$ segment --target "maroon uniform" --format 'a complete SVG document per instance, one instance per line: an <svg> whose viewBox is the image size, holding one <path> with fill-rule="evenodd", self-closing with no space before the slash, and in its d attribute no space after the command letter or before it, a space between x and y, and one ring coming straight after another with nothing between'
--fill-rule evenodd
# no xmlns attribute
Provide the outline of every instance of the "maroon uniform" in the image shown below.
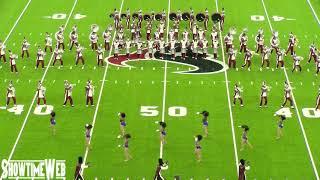
<svg viewBox="0 0 320 180"><path fill-rule="evenodd" d="M293 55L295 51L294 52L294 47L296 44L296 39L293 34L290 34L289 42L288 43L288 47L286 53L287 54L290 52L291 55Z"/></svg>
<svg viewBox="0 0 320 180"><path fill-rule="evenodd" d="M246 169L244 165L240 164L239 167L239 173L238 180L246 180L246 176L245 173Z"/></svg>
<svg viewBox="0 0 320 180"><path fill-rule="evenodd" d="M317 59L317 52L316 54L317 49L314 45L313 43L310 47L309 52L309 58L308 62L309 64L312 58L313 58L316 63Z"/></svg>

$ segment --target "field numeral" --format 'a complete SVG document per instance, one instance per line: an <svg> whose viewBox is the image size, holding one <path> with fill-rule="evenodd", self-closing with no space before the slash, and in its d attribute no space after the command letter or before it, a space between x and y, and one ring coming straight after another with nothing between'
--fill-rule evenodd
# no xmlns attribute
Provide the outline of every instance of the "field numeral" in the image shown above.
<svg viewBox="0 0 320 180"><path fill-rule="evenodd" d="M319 110L315 110L315 108L303 108L302 111L303 115L307 118L320 118L320 112Z"/></svg>
<svg viewBox="0 0 320 180"><path fill-rule="evenodd" d="M8 109L7 110L7 111L15 114L16 115L21 115L23 111L24 107L24 105L16 105L16 107L12 107Z"/></svg>
<svg viewBox="0 0 320 180"><path fill-rule="evenodd" d="M154 117L159 115L158 106L141 106L140 110L140 114L141 116L150 117ZM182 117L187 115L187 109L186 107L178 106L173 106L168 108L168 115L174 117Z"/></svg>
<svg viewBox="0 0 320 180"><path fill-rule="evenodd" d="M56 13L51 16L44 16L44 18L52 19L57 20L63 20L67 18L67 14L65 13ZM82 19L86 17L86 15L83 15L78 13L74 15L73 18L73 19L78 20Z"/></svg>
<svg viewBox="0 0 320 180"><path fill-rule="evenodd" d="M291 118L292 116L292 114L290 108L286 107L285 107L283 108L282 108L275 112L276 115L283 115L288 118Z"/></svg>
<svg viewBox="0 0 320 180"><path fill-rule="evenodd" d="M259 22L265 21L265 16L261 15L251 15L250 19L252 20L250 21ZM271 17L273 21L277 22L285 20L294 20L296 19L286 18L281 16L277 16L275 15Z"/></svg>
<svg viewBox="0 0 320 180"><path fill-rule="evenodd" d="M38 105L34 110L34 114L39 115L48 115L53 111L54 107L51 105Z"/></svg>

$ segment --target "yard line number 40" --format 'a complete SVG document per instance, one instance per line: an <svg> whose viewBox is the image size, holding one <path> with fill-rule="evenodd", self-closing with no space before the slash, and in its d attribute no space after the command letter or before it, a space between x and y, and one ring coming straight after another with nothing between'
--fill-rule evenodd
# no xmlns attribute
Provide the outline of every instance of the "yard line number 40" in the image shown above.
<svg viewBox="0 0 320 180"><path fill-rule="evenodd" d="M35 107L34 112L35 115L48 115L53 111L54 107L55 106L49 105L39 105ZM24 110L24 105L15 105L17 106L6 109L6 107L0 107L0 109L1 109L5 110L5 108L8 112L13 113L16 115L21 115Z"/></svg>

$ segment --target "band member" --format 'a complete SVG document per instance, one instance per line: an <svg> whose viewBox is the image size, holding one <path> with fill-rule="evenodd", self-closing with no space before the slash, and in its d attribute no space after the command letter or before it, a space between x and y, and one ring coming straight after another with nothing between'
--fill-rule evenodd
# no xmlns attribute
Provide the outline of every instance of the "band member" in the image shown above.
<svg viewBox="0 0 320 180"><path fill-rule="evenodd" d="M64 42L64 37L63 32L64 32L61 28L57 33L56 31L55 38L57 42L58 48L60 49L61 47L64 51L65 47Z"/></svg>
<svg viewBox="0 0 320 180"><path fill-rule="evenodd" d="M14 86L13 85L12 81L10 81L9 86L8 85L6 96L7 96L6 101L7 99L6 103L6 107L8 107L11 99L13 100L14 106L14 107L18 106L16 104L16 91Z"/></svg>
<svg viewBox="0 0 320 180"><path fill-rule="evenodd" d="M136 31L135 33L136 29L136 26L134 22L134 18L133 21L131 25L130 25L131 39L132 40L134 40L136 37Z"/></svg>
<svg viewBox="0 0 320 180"><path fill-rule="evenodd" d="M120 123L120 133L122 134L118 135L118 138L124 137L125 135L125 131L126 133L125 128L127 124L126 123L126 114L122 112L120 113L118 113L119 118L120 120L119 119Z"/></svg>
<svg viewBox="0 0 320 180"><path fill-rule="evenodd" d="M197 162L201 162L201 154L202 156L201 149L202 149L201 146L200 142L202 139L203 138L202 135L198 135L194 137L195 139L195 153Z"/></svg>
<svg viewBox="0 0 320 180"><path fill-rule="evenodd" d="M240 53L244 52L245 54L247 51L247 44L248 40L247 31L246 29L240 34L239 38L240 44Z"/></svg>
<svg viewBox="0 0 320 180"><path fill-rule="evenodd" d="M246 166L246 162L243 158L242 160L241 158L238 170L239 174L238 175L238 180L246 180L246 173L244 173L248 170L250 170L250 166L248 166L250 165ZM248 162L247 164L249 164Z"/></svg>
<svg viewBox="0 0 320 180"><path fill-rule="evenodd" d="M101 66L104 66L103 60L104 52L102 47L100 45L96 51L97 55L97 65L99 66L101 63Z"/></svg>
<svg viewBox="0 0 320 180"><path fill-rule="evenodd" d="M272 38L270 39L271 51L271 55L274 49L276 53L277 53L279 49L280 41L278 37L278 32L274 32Z"/></svg>
<svg viewBox="0 0 320 180"><path fill-rule="evenodd" d="M291 55L293 55L295 51L294 48L295 47L297 43L297 39L296 38L293 34L292 31L289 35L289 39L288 46L286 53L286 55L290 52Z"/></svg>
<svg viewBox="0 0 320 180"><path fill-rule="evenodd" d="M241 147L240 151L243 151L245 147L245 146L249 146L252 150L253 147L248 140L248 135L249 127L246 125L241 125L243 126L238 126L243 129L243 132L241 138Z"/></svg>
<svg viewBox="0 0 320 180"><path fill-rule="evenodd" d="M140 29L142 26L142 24L143 16L141 8L138 12L138 20L137 25Z"/></svg>
<svg viewBox="0 0 320 180"><path fill-rule="evenodd" d="M187 40L185 41L189 41L189 33L186 28L182 34L182 39Z"/></svg>
<svg viewBox="0 0 320 180"><path fill-rule="evenodd" d="M140 55L142 55L142 52L143 42L139 39L137 43L136 44L137 54L138 58L142 58L144 57Z"/></svg>
<svg viewBox="0 0 320 180"><path fill-rule="evenodd" d="M283 105L282 103L281 107L284 107L286 104L288 100L290 103L290 105L292 109L294 108L293 103L292 96L291 92L292 94L292 90L289 84L287 83L289 82L285 82L284 93L284 100L285 98Z"/></svg>
<svg viewBox="0 0 320 180"><path fill-rule="evenodd" d="M22 51L22 56L20 57L24 58L25 52L28 59L29 57L29 49L30 45L26 38L24 36L24 39L22 45L22 49L21 47Z"/></svg>
<svg viewBox="0 0 320 180"><path fill-rule="evenodd" d="M214 39L212 43L213 52L214 58L215 59L219 58L218 57L218 53L219 43L218 39Z"/></svg>
<svg viewBox="0 0 320 180"><path fill-rule="evenodd" d="M176 15L177 13L177 18L176 19L178 22L179 24L182 19L182 14L181 9L178 9Z"/></svg>
<svg viewBox="0 0 320 180"><path fill-rule="evenodd" d="M167 134L165 129L166 129L167 126L165 122L159 122L160 128L159 130L160 134L160 141L162 145L166 144L166 142L165 138Z"/></svg>
<svg viewBox="0 0 320 180"><path fill-rule="evenodd" d="M13 72L18 73L18 71L16 65L16 60L18 59L18 55L12 53L10 49L9 51L9 56L11 69L12 74Z"/></svg>
<svg viewBox="0 0 320 180"><path fill-rule="evenodd" d="M155 42L151 39L147 41L148 52L149 58L153 58L154 43Z"/></svg>
<svg viewBox="0 0 320 180"><path fill-rule="evenodd" d="M209 13L207 7L205 10L204 26L206 31L207 31L209 18Z"/></svg>
<svg viewBox="0 0 320 180"><path fill-rule="evenodd" d="M269 69L270 67L270 60L271 52L271 48L269 48L266 46L264 46L263 51L261 55L262 60L261 67L261 69L262 67L263 69L265 62L267 67L265 68Z"/></svg>
<svg viewBox="0 0 320 180"><path fill-rule="evenodd" d="M163 38L161 38L161 40L159 42L160 55L160 59L164 59L165 52L165 48L166 44Z"/></svg>
<svg viewBox="0 0 320 180"><path fill-rule="evenodd" d="M191 46L192 54L193 52L193 57L191 58L196 59L198 59L198 49L199 43L197 38L193 39Z"/></svg>
<svg viewBox="0 0 320 180"><path fill-rule="evenodd" d="M260 106L261 108L263 104L265 108L266 106L267 108L268 98L268 91L270 91L270 89L266 84L266 82L263 82L261 87L260 102L259 108Z"/></svg>
<svg viewBox="0 0 320 180"><path fill-rule="evenodd" d="M236 50L235 50L231 47L228 53L228 64L229 68L236 68Z"/></svg>
<svg viewBox="0 0 320 180"><path fill-rule="evenodd" d="M109 51L110 49L110 43L111 37L111 33L107 28L103 33L104 43L104 47L106 51Z"/></svg>
<svg viewBox="0 0 320 180"><path fill-rule="evenodd" d="M148 21L148 23L146 29L146 36L147 40L150 40L151 38L152 26L151 21Z"/></svg>
<svg viewBox="0 0 320 180"><path fill-rule="evenodd" d="M88 165L84 164L83 163L83 159L84 158L80 157L78 158L78 162L76 166L75 171L74 180L84 180L84 179L81 174L82 174L83 169L88 167Z"/></svg>
<svg viewBox="0 0 320 180"><path fill-rule="evenodd" d="M63 66L63 61L62 56L64 52L64 50L63 49L59 49L57 45L54 51L54 54L53 59L54 57L53 67L57 61L60 61L60 65Z"/></svg>
<svg viewBox="0 0 320 180"><path fill-rule="evenodd" d="M130 160L131 158L132 160L132 157L129 150L129 140L131 137L131 135L129 134L125 134L124 137L124 146L123 144L124 150L125 160L124 160L125 162Z"/></svg>
<svg viewBox="0 0 320 180"><path fill-rule="evenodd" d="M36 68L38 68L41 63L42 70L43 68L44 70L44 60L45 52L41 49L40 45L38 48L36 64Z"/></svg>
<svg viewBox="0 0 320 180"><path fill-rule="evenodd" d="M153 179L154 180L164 180L164 179L161 174L162 170L167 170L168 168L168 162L163 162L163 159L158 159L158 164L156 170L155 175Z"/></svg>
<svg viewBox="0 0 320 180"><path fill-rule="evenodd" d="M75 30L71 31L71 32L69 36L70 42L71 45L69 50L71 51L73 48L73 46L76 46L77 47L79 43L78 40L78 34L76 30Z"/></svg>
<svg viewBox="0 0 320 180"><path fill-rule="evenodd" d="M256 46L257 50L256 48L256 53L259 53L260 50L260 53L263 53L264 45L264 38L263 31L264 30L260 29L259 28L258 33L255 38Z"/></svg>
<svg viewBox="0 0 320 180"><path fill-rule="evenodd" d="M138 26L136 26L135 32L135 36L134 34L135 39L140 39L141 37L141 28Z"/></svg>
<svg viewBox="0 0 320 180"><path fill-rule="evenodd" d="M283 130L284 124L285 119L286 121L286 116L282 115L277 115L281 118L278 120L277 126L278 125L277 131L277 135L276 139L280 139L283 135L282 128Z"/></svg>
<svg viewBox="0 0 320 180"><path fill-rule="evenodd" d="M50 51L52 54L53 48L52 47L53 41L49 33L47 31L46 33L45 42L45 46L44 51L47 52L48 47Z"/></svg>
<svg viewBox="0 0 320 180"><path fill-rule="evenodd" d="M6 52L6 47L4 43L1 41L0 42L0 62L2 58L4 61L5 64L6 62L6 54L5 50Z"/></svg>
<svg viewBox="0 0 320 180"><path fill-rule="evenodd" d="M174 32L174 36L175 40L178 40L179 38L179 23L176 19L174 22L173 28Z"/></svg>
<svg viewBox="0 0 320 180"><path fill-rule="evenodd" d="M240 85L236 84L235 85L234 91L233 102L233 106L235 106L237 98L238 99L239 99L241 107L245 106L243 104L243 100L241 96L241 92L243 92L243 89L238 86Z"/></svg>
<svg viewBox="0 0 320 180"><path fill-rule="evenodd" d="M45 97L46 89L43 85L41 81L39 81L37 89L37 106L41 105L40 104L40 100L43 100L43 104L46 105L46 99Z"/></svg>
<svg viewBox="0 0 320 180"><path fill-rule="evenodd" d="M118 40L115 40L113 44L114 50L114 59L118 60L119 50L120 46L119 48L120 44Z"/></svg>
<svg viewBox="0 0 320 180"><path fill-rule="evenodd" d="M226 47L226 51L228 54L229 50L233 47L233 37L231 33L229 31L228 33L224 38L224 42Z"/></svg>
<svg viewBox="0 0 320 180"><path fill-rule="evenodd" d="M246 67L247 66L249 72L251 69L251 63L252 65L251 61L253 54L253 52L246 48L244 59L244 63L245 62L242 66L242 68Z"/></svg>
<svg viewBox="0 0 320 180"><path fill-rule="evenodd" d="M63 106L67 106L66 105L69 100L71 106L74 107L72 95L73 87L72 83L71 85L67 80L65 80L65 84L63 85L65 85L64 94L64 102Z"/></svg>
<svg viewBox="0 0 320 180"><path fill-rule="evenodd" d="M160 20L159 29L160 38L163 38L164 36L164 32L166 27L165 26L165 22L162 20L161 22Z"/></svg>
<svg viewBox="0 0 320 180"><path fill-rule="evenodd" d="M280 65L280 68L284 68L284 58L285 54L284 50L278 50L276 53L277 64L276 67L278 69Z"/></svg>
<svg viewBox="0 0 320 180"><path fill-rule="evenodd" d="M87 108L90 101L91 106L94 106L93 101L94 90L94 86L92 85L92 81L90 80L89 79L85 88L86 102L86 104Z"/></svg>
<svg viewBox="0 0 320 180"><path fill-rule="evenodd" d="M183 39L179 42L181 42L181 55L183 60L185 60L186 56L187 48L187 40L185 39Z"/></svg>
<svg viewBox="0 0 320 180"><path fill-rule="evenodd" d="M204 131L204 137L207 137L208 135L208 120L209 112L208 111L204 111L200 113L203 117L202 119L202 123Z"/></svg>
<svg viewBox="0 0 320 180"><path fill-rule="evenodd" d="M131 43L131 39L130 41L129 37L125 43L126 53L126 59L128 60L130 57L130 53Z"/></svg>
<svg viewBox="0 0 320 180"><path fill-rule="evenodd" d="M93 30L90 34L89 39L91 43L91 49L93 50L97 50L98 48L98 44L97 46L98 40L98 36L96 32L94 31Z"/></svg>
<svg viewBox="0 0 320 180"><path fill-rule="evenodd" d="M130 25L131 15L130 10L131 9L127 8L126 13L126 25L127 29L130 29Z"/></svg>
<svg viewBox="0 0 320 180"><path fill-rule="evenodd" d="M192 24L191 28L192 30L193 40L197 38L198 36L198 27L195 22L193 23Z"/></svg>
<svg viewBox="0 0 320 180"><path fill-rule="evenodd" d="M295 51L292 56L294 63L293 62L293 67L292 72L294 72L298 67L300 72L302 71L302 69L300 63L301 59L302 60L304 59L300 56L297 56L295 53Z"/></svg>
<svg viewBox="0 0 320 180"><path fill-rule="evenodd" d="M170 40L170 45L171 59L174 60L175 58L175 53L176 51L175 46L176 42L177 41L173 40L171 42Z"/></svg>
<svg viewBox="0 0 320 180"><path fill-rule="evenodd" d="M310 46L309 51L309 58L308 63L310 63L312 58L314 59L314 62L317 62L317 58L318 60L317 55L317 48L316 48L314 43L313 42Z"/></svg>
<svg viewBox="0 0 320 180"><path fill-rule="evenodd" d="M189 22L189 26L191 30L192 28L192 26L196 23L193 9L191 7L190 9L190 13Z"/></svg>
<svg viewBox="0 0 320 180"><path fill-rule="evenodd" d="M205 37L205 33L203 29L201 27L198 31L198 32L197 36L200 41L202 41Z"/></svg>
<svg viewBox="0 0 320 180"><path fill-rule="evenodd" d="M225 16L225 11L223 7L222 10L220 14L221 15L220 24L220 28L222 32L224 28Z"/></svg>
<svg viewBox="0 0 320 180"><path fill-rule="evenodd" d="M212 31L210 35L212 43L213 42L216 40L217 42L219 39L218 30L214 27L213 26Z"/></svg>
<svg viewBox="0 0 320 180"><path fill-rule="evenodd" d="M85 141L86 143L85 144L86 148L91 149L90 143L91 139L91 131L93 127L91 124L86 124L85 127Z"/></svg>
<svg viewBox="0 0 320 180"><path fill-rule="evenodd" d="M208 42L205 37L202 41L201 45L202 44L203 59L204 58L208 57L207 56L208 50Z"/></svg>
<svg viewBox="0 0 320 180"><path fill-rule="evenodd" d="M120 15L118 11L116 10L118 9L114 9L114 23L115 29L118 29L120 24L119 21L120 23Z"/></svg>
<svg viewBox="0 0 320 180"><path fill-rule="evenodd" d="M319 87L318 94L316 100L316 105L315 110L318 111L320 110L320 89Z"/></svg>
<svg viewBox="0 0 320 180"><path fill-rule="evenodd" d="M80 60L82 64L83 66L85 64L83 56L83 51L84 49L79 43L76 50L76 64L77 66Z"/></svg>
<svg viewBox="0 0 320 180"><path fill-rule="evenodd" d="M168 41L170 42L174 40L175 39L174 34L175 34L173 29L170 29L168 33Z"/></svg>
<svg viewBox="0 0 320 180"><path fill-rule="evenodd" d="M56 133L56 129L55 128L56 124L56 120L55 119L56 114L53 110L50 114L50 127L52 131L52 134L55 135Z"/></svg>

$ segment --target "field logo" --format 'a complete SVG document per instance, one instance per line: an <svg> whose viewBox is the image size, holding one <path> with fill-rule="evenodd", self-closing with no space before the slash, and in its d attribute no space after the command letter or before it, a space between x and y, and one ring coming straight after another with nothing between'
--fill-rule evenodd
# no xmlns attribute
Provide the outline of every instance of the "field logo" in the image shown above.
<svg viewBox="0 0 320 180"><path fill-rule="evenodd" d="M66 179L66 167L65 160L46 159L42 160L11 160L9 161L5 159L3 159L1 163L2 173L1 178L4 179L59 179Z"/></svg>
<svg viewBox="0 0 320 180"><path fill-rule="evenodd" d="M171 54L167 52L164 56L162 60L160 57L160 53L158 52L152 53L153 57L149 57L149 53L147 53L147 49L143 50L139 58L137 54L137 53L130 54L129 58L124 54L118 56L118 60L113 57L114 56L106 58L106 61L111 64L115 66L130 68L133 68L133 66L127 64L127 62L136 61L154 60L155 61L166 61L170 63L180 64L190 66L189 70L184 71L180 71L178 70L173 73L186 74L198 75L203 74L213 74L223 72L229 67L226 64L221 61L217 60L215 60L211 54L208 54L207 57L203 57L202 55L198 55L197 59L190 58L192 57L192 52L187 50L186 59L182 59L181 56L180 47L176 47L176 57L173 59L171 59Z"/></svg>

